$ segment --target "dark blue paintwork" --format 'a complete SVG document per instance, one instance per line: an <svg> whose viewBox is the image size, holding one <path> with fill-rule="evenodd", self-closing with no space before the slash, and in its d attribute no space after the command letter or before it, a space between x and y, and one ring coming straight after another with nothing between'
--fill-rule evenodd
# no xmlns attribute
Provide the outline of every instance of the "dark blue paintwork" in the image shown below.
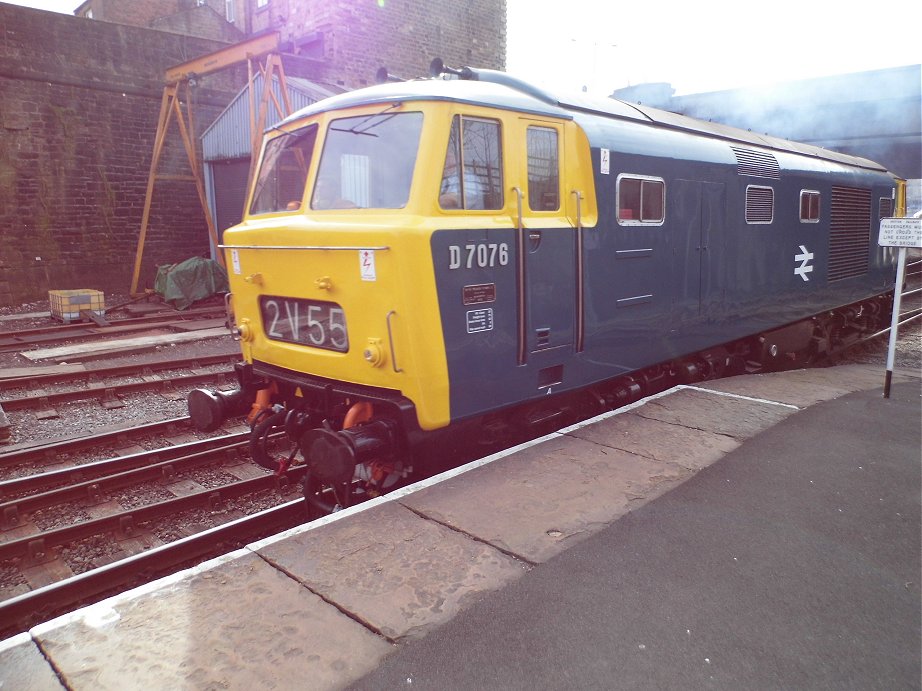
<svg viewBox="0 0 922 691"><path fill-rule="evenodd" d="M431 239L451 387L451 416L458 419L587 385L794 322L892 289L894 252L877 247L878 199L892 196L893 178L873 162L756 135L721 138L730 129L670 115L657 124L649 117L620 117L579 110L571 113L586 132L591 145L599 219L596 227L583 229L585 342L583 352L576 352L576 229L544 229L537 249L526 246L526 363L519 364L517 356L516 229L435 232ZM867 223L868 271L863 275L831 282L828 278L832 186L870 189L871 206ZM615 202L616 180L620 172L662 178L666 187L666 220L659 226L624 226L617 224ZM449 246L475 242L508 243L510 260L506 267L449 269ZM731 144L756 150L758 141L778 159L780 179L740 175ZM755 226L745 222L746 185L771 186L774 191L773 223ZM820 223L799 222L800 191L806 189L821 192ZM491 283L496 285L496 300L488 305L463 306L463 286ZM467 312L480 308L492 310L492 330L468 332ZM813 255L807 281L795 272L802 245ZM601 148L610 150L610 172L600 173Z"/></svg>

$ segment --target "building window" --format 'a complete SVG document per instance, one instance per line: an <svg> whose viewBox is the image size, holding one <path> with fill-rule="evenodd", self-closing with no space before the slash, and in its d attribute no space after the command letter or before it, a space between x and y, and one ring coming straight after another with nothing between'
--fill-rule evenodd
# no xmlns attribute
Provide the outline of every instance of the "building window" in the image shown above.
<svg viewBox="0 0 922 691"><path fill-rule="evenodd" d="M225 9L226 21L230 23L235 23L235 0L225 0Z"/></svg>
<svg viewBox="0 0 922 691"><path fill-rule="evenodd" d="M85 11L84 17L88 19L93 19L93 10L89 9Z"/></svg>
<svg viewBox="0 0 922 691"><path fill-rule="evenodd" d="M528 196L530 209L534 211L555 211L560 208L559 177L558 134L555 129L544 127L528 127L527 134Z"/></svg>
<svg viewBox="0 0 922 691"><path fill-rule="evenodd" d="M800 194L800 221L803 223L818 223L820 216L820 192L811 190L802 190Z"/></svg>
<svg viewBox="0 0 922 691"><path fill-rule="evenodd" d="M644 176L620 175L617 181L617 193L618 223L622 225L661 225L664 221L665 199L665 184L662 179Z"/></svg>
<svg viewBox="0 0 922 691"><path fill-rule="evenodd" d="M747 224L770 224L773 219L773 188L753 185L749 185L746 189L746 196L745 219Z"/></svg>
<svg viewBox="0 0 922 691"><path fill-rule="evenodd" d="M439 196L440 206L444 209L469 209L474 210L499 209L503 207L503 193L501 135L500 123L494 120L459 116L455 115L452 123Z"/></svg>

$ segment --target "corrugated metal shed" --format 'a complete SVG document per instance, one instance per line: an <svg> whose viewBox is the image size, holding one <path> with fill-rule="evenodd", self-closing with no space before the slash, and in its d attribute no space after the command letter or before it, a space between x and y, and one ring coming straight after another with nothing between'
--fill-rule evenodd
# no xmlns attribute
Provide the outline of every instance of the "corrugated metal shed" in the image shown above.
<svg viewBox="0 0 922 691"><path fill-rule="evenodd" d="M227 107L205 131L201 136L205 162L244 158L251 156L250 123L250 100L247 87L245 88L238 93ZM337 94L340 90L296 77L286 77L288 91L293 112L322 99ZM270 98L265 125L269 127L280 121L282 117ZM254 102L258 105L263 89L264 78L259 73L254 80ZM282 103L281 90L277 77L273 77L273 90L280 104Z"/></svg>

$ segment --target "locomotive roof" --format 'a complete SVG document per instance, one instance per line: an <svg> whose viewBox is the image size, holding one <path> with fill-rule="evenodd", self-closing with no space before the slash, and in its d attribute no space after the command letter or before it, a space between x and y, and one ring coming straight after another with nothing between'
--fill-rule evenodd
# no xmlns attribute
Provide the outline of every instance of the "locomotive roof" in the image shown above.
<svg viewBox="0 0 922 691"><path fill-rule="evenodd" d="M458 102L566 119L573 119L575 113L630 120L675 130L680 130L729 141L799 154L874 170L885 171L883 166L868 159L721 124L701 120L659 109L609 98L595 98L580 94L556 95L504 73L490 70L467 70L475 79L425 79L385 83L340 94L314 103L289 116L280 125L312 115L332 110L363 105L385 104L397 101L425 101L440 100Z"/></svg>

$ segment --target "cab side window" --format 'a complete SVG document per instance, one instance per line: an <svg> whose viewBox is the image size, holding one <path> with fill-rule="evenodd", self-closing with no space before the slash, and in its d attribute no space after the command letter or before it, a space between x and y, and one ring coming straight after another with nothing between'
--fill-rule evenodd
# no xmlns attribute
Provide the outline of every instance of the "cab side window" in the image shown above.
<svg viewBox="0 0 922 691"><path fill-rule="evenodd" d="M452 122L439 196L440 206L444 209L494 210L503 208L502 152L500 123L495 120L455 115Z"/></svg>
<svg viewBox="0 0 922 691"><path fill-rule="evenodd" d="M551 128L531 126L527 130L528 197L530 209L534 211L554 211L560 209L558 136L557 131Z"/></svg>
<svg viewBox="0 0 922 691"><path fill-rule="evenodd" d="M801 190L800 195L800 221L803 223L818 223L820 216L820 192L812 190Z"/></svg>

